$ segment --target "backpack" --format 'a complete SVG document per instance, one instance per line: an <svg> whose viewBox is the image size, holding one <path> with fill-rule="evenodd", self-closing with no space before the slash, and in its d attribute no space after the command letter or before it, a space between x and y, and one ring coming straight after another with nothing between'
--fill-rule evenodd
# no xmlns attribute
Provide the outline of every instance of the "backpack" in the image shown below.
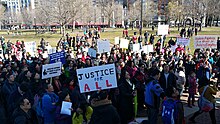
<svg viewBox="0 0 220 124"><path fill-rule="evenodd" d="M176 120L178 115L178 111L177 108L176 103L180 101L177 100L173 101L173 100L168 99L164 101L162 105L163 109L162 107L162 118L163 124L175 124L175 120Z"/></svg>
<svg viewBox="0 0 220 124"><path fill-rule="evenodd" d="M37 94L36 94L34 98L34 108L38 117L45 117L43 115L42 102L42 97Z"/></svg>

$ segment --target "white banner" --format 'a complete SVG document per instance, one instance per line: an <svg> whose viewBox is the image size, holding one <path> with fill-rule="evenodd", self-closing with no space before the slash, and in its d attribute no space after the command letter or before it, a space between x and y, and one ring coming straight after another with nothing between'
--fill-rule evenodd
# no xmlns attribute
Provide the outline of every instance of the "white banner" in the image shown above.
<svg viewBox="0 0 220 124"><path fill-rule="evenodd" d="M30 56L34 56L34 52L35 53L37 48L36 43L37 42L34 41L30 42L24 42L25 46L26 53L27 52L28 52L32 55Z"/></svg>
<svg viewBox="0 0 220 124"><path fill-rule="evenodd" d="M133 44L133 52L139 51L140 49L140 44L138 42L137 44Z"/></svg>
<svg viewBox="0 0 220 124"><path fill-rule="evenodd" d="M53 77L60 76L61 74L62 63L60 62L58 62L56 63L43 65L42 68L42 79L45 79Z"/></svg>
<svg viewBox="0 0 220 124"><path fill-rule="evenodd" d="M217 48L217 36L207 35L208 36L203 35L205 36L199 35L201 36L195 36L194 41L194 47L197 48L201 48L199 49L204 48L209 48L213 49Z"/></svg>
<svg viewBox="0 0 220 124"><path fill-rule="evenodd" d="M158 25L158 35L167 35L168 34L169 26L170 25Z"/></svg>
<svg viewBox="0 0 220 124"><path fill-rule="evenodd" d="M107 40L98 40L97 43L98 53L110 52L110 42Z"/></svg>
<svg viewBox="0 0 220 124"><path fill-rule="evenodd" d="M120 43L120 48L123 48L128 49L129 40L121 38Z"/></svg>
<svg viewBox="0 0 220 124"><path fill-rule="evenodd" d="M119 44L119 37L115 37L115 44Z"/></svg>
<svg viewBox="0 0 220 124"><path fill-rule="evenodd" d="M177 45L180 45L189 46L190 42L190 39L186 38L177 38Z"/></svg>
<svg viewBox="0 0 220 124"><path fill-rule="evenodd" d="M115 69L115 65L113 64L107 64L109 65L105 65L92 67L80 69L77 69L77 74L81 93L94 91L102 89L108 89L117 87L116 73Z"/></svg>

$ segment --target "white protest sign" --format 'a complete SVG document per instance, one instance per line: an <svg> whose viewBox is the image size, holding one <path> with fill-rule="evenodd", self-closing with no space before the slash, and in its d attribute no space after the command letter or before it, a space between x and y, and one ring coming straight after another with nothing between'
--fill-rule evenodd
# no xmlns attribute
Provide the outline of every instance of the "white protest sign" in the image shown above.
<svg viewBox="0 0 220 124"><path fill-rule="evenodd" d="M110 42L107 40L99 40L97 41L98 53L110 52Z"/></svg>
<svg viewBox="0 0 220 124"><path fill-rule="evenodd" d="M36 46L36 42L34 41L30 42L24 42L25 46L26 53L27 52L28 52L32 55L30 56L34 56L34 54L37 48Z"/></svg>
<svg viewBox="0 0 220 124"><path fill-rule="evenodd" d="M158 25L158 35L167 35L168 34L169 26L170 25Z"/></svg>
<svg viewBox="0 0 220 124"><path fill-rule="evenodd" d="M50 47L48 50L48 54L56 53L56 47Z"/></svg>
<svg viewBox="0 0 220 124"><path fill-rule="evenodd" d="M133 44L133 51L135 52L140 50L140 44Z"/></svg>
<svg viewBox="0 0 220 124"><path fill-rule="evenodd" d="M217 36L207 35L208 36L204 35L199 35L201 36L195 36L194 41L194 47L197 48L201 48L199 49L204 48L209 48L213 49L217 48Z"/></svg>
<svg viewBox="0 0 220 124"><path fill-rule="evenodd" d="M53 77L60 76L61 74L62 63L60 62L58 62L56 63L43 65L42 68L42 79L45 79Z"/></svg>
<svg viewBox="0 0 220 124"><path fill-rule="evenodd" d="M72 115L71 114L72 103L70 102L63 101L62 104L60 114Z"/></svg>
<svg viewBox="0 0 220 124"><path fill-rule="evenodd" d="M115 44L119 44L119 37L115 37Z"/></svg>
<svg viewBox="0 0 220 124"><path fill-rule="evenodd" d="M190 39L186 38L177 38L177 45L180 45L189 46L190 42Z"/></svg>
<svg viewBox="0 0 220 124"><path fill-rule="evenodd" d="M89 48L88 50L88 54L91 58L92 57L96 58L96 50L92 49L94 48Z"/></svg>
<svg viewBox="0 0 220 124"><path fill-rule="evenodd" d="M94 91L102 89L108 89L117 87L116 73L115 69L115 65L113 64L108 64L106 65L98 66L86 68L81 69L77 69L77 74L81 93Z"/></svg>
<svg viewBox="0 0 220 124"><path fill-rule="evenodd" d="M154 52L154 50L153 45L147 45L142 47L144 52L145 53L149 54L150 52Z"/></svg>
<svg viewBox="0 0 220 124"><path fill-rule="evenodd" d="M128 49L129 40L121 38L120 43L120 48L123 48Z"/></svg>

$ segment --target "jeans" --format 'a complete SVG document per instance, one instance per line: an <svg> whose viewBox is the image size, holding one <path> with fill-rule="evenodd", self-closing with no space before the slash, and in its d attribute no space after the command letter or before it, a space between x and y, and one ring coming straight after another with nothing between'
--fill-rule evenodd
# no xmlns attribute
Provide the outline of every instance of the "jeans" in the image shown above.
<svg viewBox="0 0 220 124"><path fill-rule="evenodd" d="M159 109L156 109L151 107L147 107L148 118L148 122L150 122L147 124L157 124L158 117L159 111Z"/></svg>

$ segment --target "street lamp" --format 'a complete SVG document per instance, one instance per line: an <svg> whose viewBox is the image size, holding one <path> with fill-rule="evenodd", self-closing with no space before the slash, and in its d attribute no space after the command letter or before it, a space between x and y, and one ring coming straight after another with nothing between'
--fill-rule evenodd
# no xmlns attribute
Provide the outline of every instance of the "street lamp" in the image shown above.
<svg viewBox="0 0 220 124"><path fill-rule="evenodd" d="M35 29L35 35L37 35L36 22L36 17L34 17L34 21Z"/></svg>

